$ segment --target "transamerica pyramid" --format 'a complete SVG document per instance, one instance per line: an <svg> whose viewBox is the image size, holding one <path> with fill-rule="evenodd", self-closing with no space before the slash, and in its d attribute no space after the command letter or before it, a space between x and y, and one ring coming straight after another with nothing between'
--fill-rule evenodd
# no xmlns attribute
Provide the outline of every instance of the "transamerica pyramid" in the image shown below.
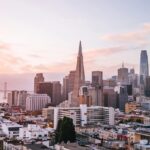
<svg viewBox="0 0 150 150"><path fill-rule="evenodd" d="M74 86L72 95L71 106L78 106L79 104L79 91L80 87L84 85L85 83L85 78L84 67L83 58L82 51L82 47L81 40L79 44L79 49L77 58L77 62L75 75Z"/></svg>

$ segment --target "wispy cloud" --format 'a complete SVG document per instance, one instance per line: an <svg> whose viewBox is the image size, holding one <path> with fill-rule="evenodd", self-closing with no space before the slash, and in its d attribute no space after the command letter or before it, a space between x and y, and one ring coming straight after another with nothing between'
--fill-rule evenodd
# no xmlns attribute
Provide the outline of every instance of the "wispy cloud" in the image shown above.
<svg viewBox="0 0 150 150"><path fill-rule="evenodd" d="M116 34L110 34L102 36L101 39L104 40L114 42L132 43L133 42L137 44L138 43L142 44L143 43L147 43L150 33L150 23L146 23L142 25L143 26L139 28L134 31L122 33Z"/></svg>

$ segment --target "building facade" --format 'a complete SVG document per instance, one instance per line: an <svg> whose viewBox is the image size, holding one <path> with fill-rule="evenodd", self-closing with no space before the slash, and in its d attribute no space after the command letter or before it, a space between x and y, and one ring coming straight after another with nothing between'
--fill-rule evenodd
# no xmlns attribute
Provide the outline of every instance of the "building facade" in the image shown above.
<svg viewBox="0 0 150 150"><path fill-rule="evenodd" d="M53 107L45 108L42 110L42 114L44 118L48 119L52 122L55 129L56 129L58 120L61 118L63 118L65 116L73 119L73 122L75 126L86 126L91 125L93 126L99 124L97 123L105 124L114 125L114 109L111 107L93 106L89 107L88 108L86 104L84 104L77 107Z"/></svg>
<svg viewBox="0 0 150 150"><path fill-rule="evenodd" d="M37 73L34 79L34 93L37 93L37 91L38 93L39 83L44 82L44 78L43 73Z"/></svg>
<svg viewBox="0 0 150 150"><path fill-rule="evenodd" d="M43 109L41 108L44 108L47 104L51 103L51 101L50 97L46 94L31 94L27 96L26 101L26 111L38 111Z"/></svg>
<svg viewBox="0 0 150 150"><path fill-rule="evenodd" d="M119 68L118 71L118 81L121 85L125 85L129 83L128 74L128 68L125 68L123 63L122 68Z"/></svg>

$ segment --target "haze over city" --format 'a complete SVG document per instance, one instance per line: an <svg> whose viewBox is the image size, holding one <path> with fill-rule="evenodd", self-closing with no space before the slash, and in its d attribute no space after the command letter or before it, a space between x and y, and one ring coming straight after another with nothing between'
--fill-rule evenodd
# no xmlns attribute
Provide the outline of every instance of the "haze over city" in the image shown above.
<svg viewBox="0 0 150 150"><path fill-rule="evenodd" d="M150 2L145 0L144 3L140 0L136 0L132 1L128 0L124 1L114 0L109 1L107 0L95 0L94 2L89 0L56 0L58 1L47 0L43 1L39 0L23 0L19 1L15 0L12 1L8 0L0 0L0 53L1 51L0 60L1 64L0 69L0 88L3 88L3 82L7 80L9 89L25 89L32 90L33 78L37 72L43 72L48 80L61 80L70 70L74 70L76 66L76 57L78 50L79 39L80 41L81 39L83 50L86 80L90 80L92 70L101 70L104 74L104 78L108 78L117 73L117 68L121 67L123 61L127 68L135 68L136 72L139 73L139 58L141 50L146 48L149 56L150 42L149 43L150 33L150 12L149 8Z"/></svg>

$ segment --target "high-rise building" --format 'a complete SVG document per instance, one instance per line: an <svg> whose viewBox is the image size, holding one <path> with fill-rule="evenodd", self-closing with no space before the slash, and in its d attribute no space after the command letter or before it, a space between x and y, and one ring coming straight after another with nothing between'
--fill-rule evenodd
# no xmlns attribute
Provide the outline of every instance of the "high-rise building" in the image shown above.
<svg viewBox="0 0 150 150"><path fill-rule="evenodd" d="M117 93L114 91L114 87L106 86L105 86L103 90L103 96L104 106L107 107L111 107L116 108L117 106Z"/></svg>
<svg viewBox="0 0 150 150"><path fill-rule="evenodd" d="M52 101L52 82L42 82L37 84L40 84L38 86L37 93L40 94L47 94L51 99Z"/></svg>
<svg viewBox="0 0 150 150"><path fill-rule="evenodd" d="M99 71L93 71L92 74L92 85L94 86L98 86L102 87L103 85L103 72Z"/></svg>
<svg viewBox="0 0 150 150"><path fill-rule="evenodd" d="M44 82L38 83L38 88L37 93L40 94L47 94L51 99L51 105L55 106L57 105L62 101L61 96L61 85L59 81L54 81L52 82Z"/></svg>
<svg viewBox="0 0 150 150"><path fill-rule="evenodd" d="M79 92L79 104L86 104L87 106L91 106L92 104L92 98L90 94L89 93L89 87L87 86L81 86Z"/></svg>
<svg viewBox="0 0 150 150"><path fill-rule="evenodd" d="M34 79L34 93L37 93L39 87L39 83L44 82L44 77L42 73L37 73Z"/></svg>
<svg viewBox="0 0 150 150"><path fill-rule="evenodd" d="M143 77L149 76L149 71L148 58L147 51L146 50L142 50L141 52L140 59L140 75L145 76Z"/></svg>
<svg viewBox="0 0 150 150"><path fill-rule="evenodd" d="M68 92L69 92L73 91L75 78L75 72L77 71L74 70L70 71L70 72L68 76L68 83L69 81L68 86Z"/></svg>
<svg viewBox="0 0 150 150"><path fill-rule="evenodd" d="M63 79L63 100L68 100L69 86L69 77L67 76L66 75Z"/></svg>
<svg viewBox="0 0 150 150"><path fill-rule="evenodd" d="M103 84L104 88L105 86L110 87L115 87L116 85L116 80L112 79L106 79L108 80L103 80Z"/></svg>
<svg viewBox="0 0 150 150"><path fill-rule="evenodd" d="M17 106L18 98L19 91L15 90L13 92L12 90L9 94L8 92L8 101L9 107L13 106Z"/></svg>
<svg viewBox="0 0 150 150"><path fill-rule="evenodd" d="M28 94L27 91L23 90L21 91L19 91L18 96L17 106L19 106L24 109L25 109L26 103L26 99Z"/></svg>
<svg viewBox="0 0 150 150"><path fill-rule="evenodd" d="M91 91L92 97L92 101L93 105L98 106L103 106L103 72L99 71L93 71L92 74L92 87L93 87L95 88L91 88L90 93Z"/></svg>
<svg viewBox="0 0 150 150"><path fill-rule="evenodd" d="M68 100L68 94L73 91L74 85L75 75L75 71L70 71L68 76L65 76L63 79L63 100Z"/></svg>
<svg viewBox="0 0 150 150"><path fill-rule="evenodd" d="M138 75L136 73L135 75L135 71L133 67L132 70L131 68L128 76L129 78L129 84L131 84L133 89L138 87Z"/></svg>
<svg viewBox="0 0 150 150"><path fill-rule="evenodd" d="M147 51L146 50L142 50L141 52L140 59L140 76L139 80L140 90L140 94L144 95L144 91L145 81L146 77L149 76L149 71L148 58Z"/></svg>
<svg viewBox="0 0 150 150"><path fill-rule="evenodd" d="M73 106L78 106L79 104L79 91L80 87L84 85L85 84L85 80L84 65L83 61L82 48L81 42L80 40L79 46L79 50L77 58L77 62L75 76L74 85L72 97L71 104Z"/></svg>
<svg viewBox="0 0 150 150"><path fill-rule="evenodd" d="M52 84L52 90L53 88L52 93L52 103L55 105L57 105L62 102L61 93L61 83L58 81L53 81Z"/></svg>
<svg viewBox="0 0 150 150"><path fill-rule="evenodd" d="M145 85L145 90L144 88L145 94L145 96L150 97L150 76L147 76L145 80L146 80Z"/></svg>
<svg viewBox="0 0 150 150"><path fill-rule="evenodd" d="M26 110L29 111L38 111L43 109L41 108L43 108L48 104L52 101L51 100L50 97L46 94L31 94L27 96L26 101Z"/></svg>
<svg viewBox="0 0 150 150"><path fill-rule="evenodd" d="M124 64L122 64L122 68L119 68L118 71L118 82L123 85L125 85L129 83L128 74L128 68L126 68L125 69Z"/></svg>
<svg viewBox="0 0 150 150"><path fill-rule="evenodd" d="M128 101L128 97L127 86L126 85L124 86L117 86L116 85L115 90L117 93L117 108L121 109L119 110L122 111L124 112L125 110L125 105Z"/></svg>

